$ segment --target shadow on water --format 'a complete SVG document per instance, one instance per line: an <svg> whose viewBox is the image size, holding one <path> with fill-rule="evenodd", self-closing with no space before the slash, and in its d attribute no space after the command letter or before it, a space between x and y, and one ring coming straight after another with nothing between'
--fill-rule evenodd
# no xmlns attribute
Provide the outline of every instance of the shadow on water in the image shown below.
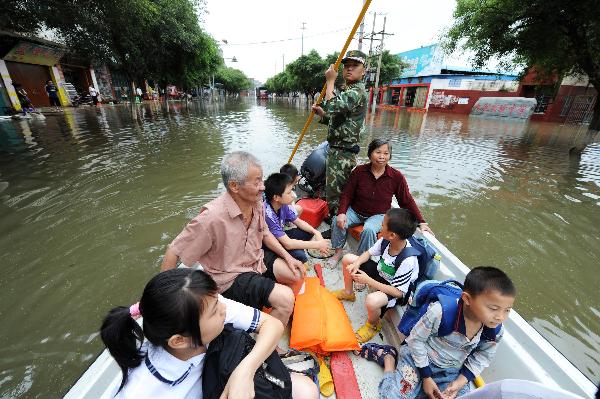
<svg viewBox="0 0 600 399"><path fill-rule="evenodd" d="M218 165L225 152L247 150L261 158L265 175L279 169L291 152L308 112L304 103L281 101L228 101L224 103L182 103L92 108L68 109L62 114L48 116L45 121L0 121L0 293L0 397L55 397L65 392L102 349L96 333L102 317L110 307L136 301L145 282L157 271L164 248L202 205L222 192ZM389 137L394 145L392 164L404 171L417 202L439 238L468 265L495 264L512 275L519 289L516 307L522 315L594 381L600 378L600 313L596 299L600 279L595 271L600 258L600 138L576 127L470 118L465 116L382 111L369 120L365 142L374 137ZM299 166L314 147L325 139L325 127L313 122L293 162ZM364 148L359 157L366 160Z"/></svg>

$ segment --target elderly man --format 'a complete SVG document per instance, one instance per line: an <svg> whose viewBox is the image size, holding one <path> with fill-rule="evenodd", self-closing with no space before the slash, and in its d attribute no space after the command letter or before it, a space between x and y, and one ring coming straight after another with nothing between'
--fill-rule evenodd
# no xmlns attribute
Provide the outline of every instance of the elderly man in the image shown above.
<svg viewBox="0 0 600 399"><path fill-rule="evenodd" d="M293 310L294 294L290 287L302 280L305 271L304 265L290 255L270 232L267 226L262 201L262 195L264 188L262 168L255 157L245 152L234 152L224 157L221 166L222 178L227 191L214 200L203 206L199 215L192 220L167 248L161 268L163 271L175 267L179 258L186 265L190 266L197 262L214 278L223 296L255 308L272 307L271 315L279 319L286 325ZM263 252L263 243L266 248Z"/></svg>

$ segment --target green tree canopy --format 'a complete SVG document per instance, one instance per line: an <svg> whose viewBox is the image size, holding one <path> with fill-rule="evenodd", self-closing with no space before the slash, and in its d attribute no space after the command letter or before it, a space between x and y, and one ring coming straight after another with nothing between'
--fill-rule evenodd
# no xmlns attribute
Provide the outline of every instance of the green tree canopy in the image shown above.
<svg viewBox="0 0 600 399"><path fill-rule="evenodd" d="M287 65L286 70L268 79L265 85L270 92L281 94L298 91L306 95L306 97L313 97L320 92L325 82L325 71L330 65L335 63L340 53L336 52L326 55L323 59L314 49L308 54L300 57ZM401 61L399 57L391 54L386 49L382 56L382 62L380 74L380 84L387 84L401 75L402 69L406 67L405 63ZM344 82L342 74L343 64L338 67L338 77L336 80L336 86L340 87ZM378 60L378 56L374 55L371 61L373 70L376 70Z"/></svg>
<svg viewBox="0 0 600 399"><path fill-rule="evenodd" d="M286 70L270 78L266 81L265 85L268 91L274 93L281 95L286 94L293 92L296 85L293 76Z"/></svg>
<svg viewBox="0 0 600 399"><path fill-rule="evenodd" d="M401 76L402 72L408 65L398 56L394 54L391 54L389 50L384 50L382 56L380 71L379 86L389 85L393 80L398 78ZM377 69L379 54L375 54L370 57L370 68L372 71L373 77L372 81L367 81L367 88L375 85L375 74Z"/></svg>
<svg viewBox="0 0 600 399"><path fill-rule="evenodd" d="M102 0L75 0L55 1L33 0L17 1L9 0L6 16L0 19L0 28L14 31L35 33L44 29L52 29L70 50L97 63L108 63L119 68L132 80L150 78L162 84L173 83L183 87L195 86L207 81L222 62L216 42L199 27L197 13L203 8L200 0Z"/></svg>
<svg viewBox="0 0 600 399"><path fill-rule="evenodd" d="M474 51L474 65L480 67L493 58L501 59L503 66L528 68L533 66L538 71L550 75L555 73L561 76L568 74L587 74L592 85L600 92L600 7L597 0L533 0L529 1L509 0L457 0L453 23L449 30L445 44L448 51L453 51L459 48ZM589 128L596 130L600 129L600 101L596 101L593 118Z"/></svg>
<svg viewBox="0 0 600 399"><path fill-rule="evenodd" d="M320 91L325 81L324 74L326 67L325 59L324 61L316 50L311 50L308 54L300 57L287 65L286 70L292 78L293 85L293 89L298 91L304 93L306 97L314 97L314 95Z"/></svg>
<svg viewBox="0 0 600 399"><path fill-rule="evenodd" d="M240 91L249 89L251 86L251 82L242 71L233 68L222 66L217 72L215 76L215 81L221 83L224 89L229 93L239 93Z"/></svg>

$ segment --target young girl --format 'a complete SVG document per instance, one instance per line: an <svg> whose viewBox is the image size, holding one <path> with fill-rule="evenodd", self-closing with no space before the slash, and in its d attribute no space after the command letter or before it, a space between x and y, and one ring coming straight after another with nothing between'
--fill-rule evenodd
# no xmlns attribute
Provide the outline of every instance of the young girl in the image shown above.
<svg viewBox="0 0 600 399"><path fill-rule="evenodd" d="M123 373L121 384L110 397L123 398L187 398L202 399L202 374L205 352L210 342L221 333L225 324L232 323L235 328L257 333L255 346L232 373L223 393L224 398L250 398L254 397L253 380L256 370L273 351L283 331L282 323L267 314L218 295L217 286L213 279L203 271L181 268L166 271L154 276L146 286L138 307L117 307L111 310L105 318L101 328L101 338ZM307 398L312 399L317 397L317 387L308 377L292 373L292 395L294 399ZM136 315L143 315L143 330L134 319Z"/></svg>

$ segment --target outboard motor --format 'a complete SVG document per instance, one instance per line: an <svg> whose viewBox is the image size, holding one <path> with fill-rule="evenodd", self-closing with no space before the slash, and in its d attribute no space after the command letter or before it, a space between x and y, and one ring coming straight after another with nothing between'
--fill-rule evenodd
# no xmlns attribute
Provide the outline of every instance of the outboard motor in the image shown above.
<svg viewBox="0 0 600 399"><path fill-rule="evenodd" d="M315 148L302 164L300 169L300 173L303 179L299 184L301 189L313 197L317 196L324 191L326 176L326 160L329 149L329 143L325 141Z"/></svg>

